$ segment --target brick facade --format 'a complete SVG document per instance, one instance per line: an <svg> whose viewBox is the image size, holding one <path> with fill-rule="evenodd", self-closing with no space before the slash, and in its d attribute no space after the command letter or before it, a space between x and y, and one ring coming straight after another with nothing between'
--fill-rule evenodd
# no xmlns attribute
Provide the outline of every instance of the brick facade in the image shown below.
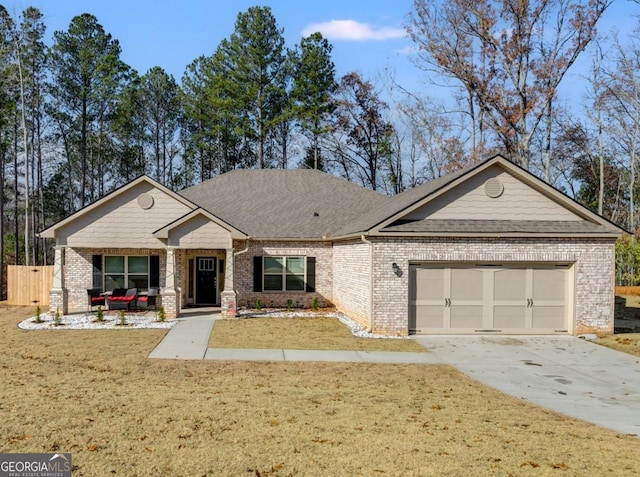
<svg viewBox="0 0 640 477"><path fill-rule="evenodd" d="M334 259L334 281L333 295L336 308L366 328L370 327L371 303L371 264L370 245L360 240L335 243L333 255Z"/></svg>
<svg viewBox="0 0 640 477"><path fill-rule="evenodd" d="M568 263L573 289L568 301L575 314L569 317L569 329L572 334L594 333L601 334L613 333L614 313L614 242L609 239L446 238L370 238L371 245L361 239L342 242L291 242L287 243L253 241L248 244L244 241L234 242L234 292L223 293L221 281L219 287L221 300L225 308L234 311L241 307L253 307L259 298L265 307L284 307L289 299L298 307L311 307L315 297L321 306L335 305L337 309L376 333L405 336L408 332L409 306L409 265L413 263ZM64 313L85 311L87 307L86 289L93 287L92 255L160 255L160 300L169 318L177 316L184 303L188 302L186 276L187 258L197 255L214 255L224 259L224 251L202 250L176 250L176 294L164 293L166 265L165 250L66 248L63 272L63 289L52 289L50 310ZM316 257L315 292L253 292L253 257L266 255ZM399 272L393 269L392 263L399 265Z"/></svg>
<svg viewBox="0 0 640 477"><path fill-rule="evenodd" d="M593 239L463 238L390 239L374 239L374 280L373 291L374 303L373 332L395 335L406 335L408 331L409 301L409 264L430 262L443 263L556 263L560 262L572 264L570 271L573 275L573 294L567 299L574 304L575 314L569 320L569 330L574 335L586 333L606 334L613 332L614 316L614 239ZM401 273L396 274L392 268L392 262L399 265ZM360 291L364 294L365 288L361 287Z"/></svg>
<svg viewBox="0 0 640 477"><path fill-rule="evenodd" d="M265 307L284 307L289 299L297 306L308 308L312 306L313 299L317 297L319 306L328 306L333 304L333 250L330 242L316 242L312 241L300 242L275 242L251 241L246 252L247 243L243 241L235 241L234 246L235 258L234 281L238 307L255 307L256 300L260 299ZM311 293L303 292L253 292L253 256L277 256L296 256L315 257L315 292Z"/></svg>

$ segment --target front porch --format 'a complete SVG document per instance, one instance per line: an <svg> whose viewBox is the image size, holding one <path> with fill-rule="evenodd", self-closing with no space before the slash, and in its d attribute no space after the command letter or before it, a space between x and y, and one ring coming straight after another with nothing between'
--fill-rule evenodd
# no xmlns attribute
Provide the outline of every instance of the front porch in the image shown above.
<svg viewBox="0 0 640 477"><path fill-rule="evenodd" d="M190 309L218 307L223 317L236 317L236 293L233 286L234 268L234 249L193 249L170 246L163 249L98 249L57 247L53 275L53 286L50 293L49 311L53 314L57 312L64 315L86 311L91 305L88 301L87 290L91 289L99 293L108 293L117 288L137 288L140 295L145 295L151 287L159 289L155 308L163 307L167 319L173 319ZM105 303L103 310L109 309Z"/></svg>

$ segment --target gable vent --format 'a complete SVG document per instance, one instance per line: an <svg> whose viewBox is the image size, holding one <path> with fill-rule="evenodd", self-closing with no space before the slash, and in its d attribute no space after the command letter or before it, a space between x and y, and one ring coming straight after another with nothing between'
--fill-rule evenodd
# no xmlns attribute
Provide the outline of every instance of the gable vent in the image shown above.
<svg viewBox="0 0 640 477"><path fill-rule="evenodd" d="M504 187L501 181L495 178L489 178L484 184L484 191L487 196L491 198L497 198L501 196L504 190Z"/></svg>
<svg viewBox="0 0 640 477"><path fill-rule="evenodd" d="M141 208L146 210L151 208L153 206L154 202L153 196L147 193L143 193L138 196L137 201L138 204Z"/></svg>

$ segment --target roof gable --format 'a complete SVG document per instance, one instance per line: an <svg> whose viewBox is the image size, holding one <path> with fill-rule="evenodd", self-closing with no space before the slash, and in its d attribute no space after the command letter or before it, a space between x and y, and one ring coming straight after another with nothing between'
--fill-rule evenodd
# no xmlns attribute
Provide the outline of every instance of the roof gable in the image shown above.
<svg viewBox="0 0 640 477"><path fill-rule="evenodd" d="M578 221L583 219L562 204L527 184L497 164L470 176L454 188L434 198L403 216L404 220L442 219L455 220L541 220Z"/></svg>
<svg viewBox="0 0 640 477"><path fill-rule="evenodd" d="M194 204L146 176L142 176L114 191L56 224L41 232L40 236L46 238L56 238L59 244L74 246L87 246L91 247L108 246L131 246L148 247L160 245L152 233L158 228L196 208Z"/></svg>
<svg viewBox="0 0 640 477"><path fill-rule="evenodd" d="M620 234L622 229L579 204L523 169L501 157L497 156L440 182L442 187L423 190L428 193L403 209L399 209L371 230L372 233L459 234L501 234L539 234L562 235L580 234L603 235Z"/></svg>
<svg viewBox="0 0 640 477"><path fill-rule="evenodd" d="M161 239L166 239L169 245L196 248L205 248L209 247L222 248L227 248L231 247L231 239L247 239L245 234L219 219L203 209L199 208L181 217L153 233L154 237Z"/></svg>

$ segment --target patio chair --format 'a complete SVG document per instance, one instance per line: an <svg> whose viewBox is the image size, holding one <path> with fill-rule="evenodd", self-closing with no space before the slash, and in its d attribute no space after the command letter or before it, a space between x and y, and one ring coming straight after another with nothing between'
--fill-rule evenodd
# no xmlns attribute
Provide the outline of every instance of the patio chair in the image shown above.
<svg viewBox="0 0 640 477"><path fill-rule="evenodd" d="M137 302L137 307L143 310L148 310L152 307L157 311L157 305L156 301L159 294L159 288L150 288L149 289L146 295L142 295L138 297Z"/></svg>
<svg viewBox="0 0 640 477"><path fill-rule="evenodd" d="M128 311L136 307L137 298L138 292L137 288L121 289L113 289L112 295L108 296L107 301L109 310L117 310L124 309Z"/></svg>
<svg viewBox="0 0 640 477"><path fill-rule="evenodd" d="M88 311L92 311L94 306L105 306L105 297L101 293L100 289L87 289L88 299Z"/></svg>

